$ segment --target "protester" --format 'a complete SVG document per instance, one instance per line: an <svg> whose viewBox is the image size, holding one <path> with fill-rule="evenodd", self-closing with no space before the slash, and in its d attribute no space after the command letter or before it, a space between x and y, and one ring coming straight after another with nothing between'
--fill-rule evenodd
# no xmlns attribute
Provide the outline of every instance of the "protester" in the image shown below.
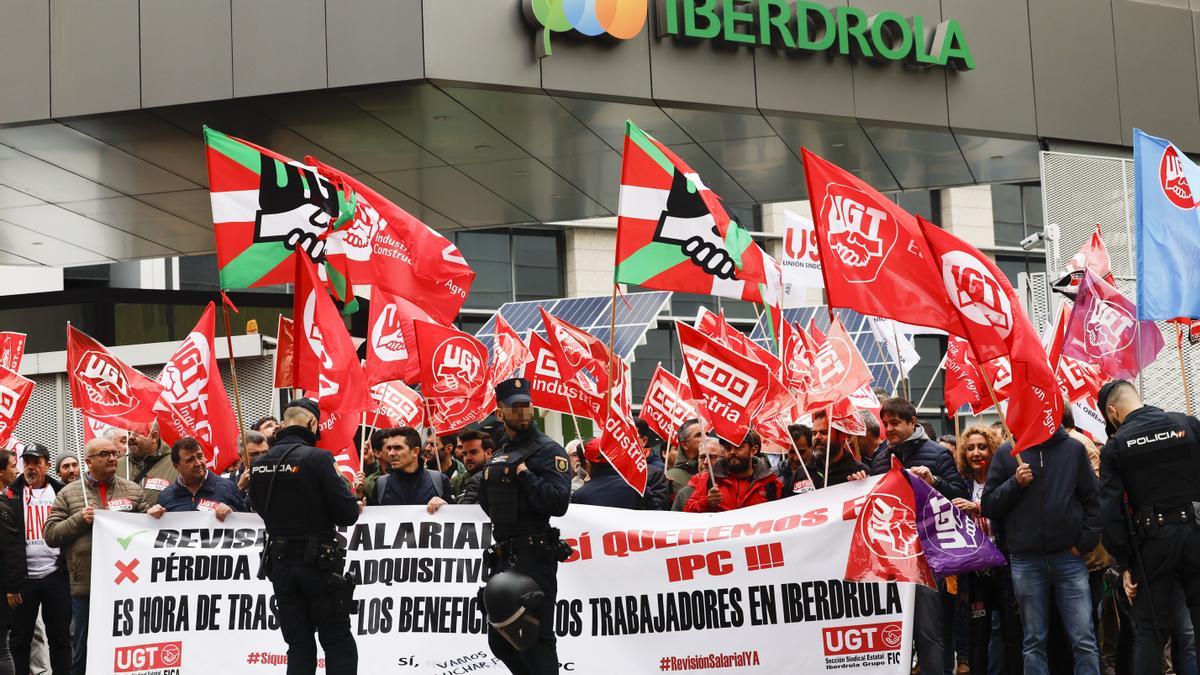
<svg viewBox="0 0 1200 675"><path fill-rule="evenodd" d="M57 462L55 469L60 481L65 485L77 480L80 476L80 467L78 459L73 455L65 453L61 453Z"/></svg>
<svg viewBox="0 0 1200 675"><path fill-rule="evenodd" d="M647 464L651 466L656 466L665 472L665 466L664 459L660 453L662 443L662 439L650 429L649 423L643 419L635 416L634 420L641 446L646 456Z"/></svg>
<svg viewBox="0 0 1200 675"><path fill-rule="evenodd" d="M1096 547L1100 537L1098 484L1083 446L1060 427L1050 439L1022 452L1019 461L1011 455L1012 445L1006 442L995 453L981 503L982 514L990 519L1010 556L1011 571L1022 623L1024 672L1028 675L1043 675L1049 672L1047 657L1048 606L1052 590L1073 652L1076 675L1099 674L1099 658L1093 625L1087 569L1082 556Z"/></svg>
<svg viewBox="0 0 1200 675"><path fill-rule="evenodd" d="M945 434L937 437L937 442L950 451L953 456L957 450L957 440L955 436L951 434Z"/></svg>
<svg viewBox="0 0 1200 675"><path fill-rule="evenodd" d="M675 499L677 495L699 471L699 460L700 446L704 436L699 421L695 419L689 419L682 424L678 432L678 443L681 456L677 456L675 462L666 472L666 476L671 484L671 499Z"/></svg>
<svg viewBox="0 0 1200 675"><path fill-rule="evenodd" d="M364 465L352 484L352 490L365 505L367 495L374 494L376 483L380 477L386 474L390 468L389 464L384 456L383 449L383 434L386 429L374 429L370 435L367 441L371 449L371 453L376 460L375 464L371 467Z"/></svg>
<svg viewBox="0 0 1200 675"><path fill-rule="evenodd" d="M250 426L250 430L260 433L267 439L268 443L273 443L275 439L275 435L280 427L279 420L270 414L257 420Z"/></svg>
<svg viewBox="0 0 1200 675"><path fill-rule="evenodd" d="M578 490L572 493L571 504L584 504L636 510L662 510L666 508L669 490L665 476L661 468L651 465L647 466L647 482L643 494L638 494L612 466L601 453L600 438L593 438L584 445L585 470L589 473L589 480Z"/></svg>
<svg viewBox="0 0 1200 675"><path fill-rule="evenodd" d="M453 480L456 476L465 475L467 471L464 465L453 455L458 441L456 434L439 437L430 443L435 447L428 454L426 468L442 472L448 480Z"/></svg>
<svg viewBox="0 0 1200 675"><path fill-rule="evenodd" d="M782 498L786 498L799 493L799 489L805 486L805 481L809 481L806 486L812 490L823 484L823 471L812 464L812 431L810 427L800 424L793 424L788 426L788 432L792 439L793 447L789 448L784 459L776 469L783 486Z"/></svg>
<svg viewBox="0 0 1200 675"><path fill-rule="evenodd" d="M783 486L778 476L774 474L766 463L755 461L761 449L761 440L757 432L749 430L743 443L736 446L724 440L720 442L725 452L725 456L711 464L711 476L708 465L689 481L694 492L684 506L683 511L696 513L728 511L776 500L782 493Z"/></svg>
<svg viewBox="0 0 1200 675"><path fill-rule="evenodd" d="M102 438L94 438L84 445L84 454L88 469L88 477L71 483L58 492L44 531L44 540L48 546L61 549L65 555L70 578L72 613L71 629L72 647L72 675L83 675L86 671L92 541L91 531L96 509L140 513L146 510L145 493L140 485L117 476L117 458L120 451L112 442Z"/></svg>
<svg viewBox="0 0 1200 675"><path fill-rule="evenodd" d="M227 472L225 477L235 482L245 501L246 492L250 481L250 474L243 465L244 458L248 458L251 465L255 459L265 453L270 448L267 439L261 432L253 430L246 430L243 443L243 435L238 434L239 460Z"/></svg>
<svg viewBox="0 0 1200 675"><path fill-rule="evenodd" d="M140 485L144 490L147 508L157 502L159 493L179 477L171 462L171 449L161 439L156 421L145 435L130 431L129 438L129 454L120 460L116 469L118 475Z"/></svg>
<svg viewBox="0 0 1200 675"><path fill-rule="evenodd" d="M455 480L451 480L451 489L457 504L477 504L479 486L482 479L482 470L493 455L494 445L492 437L480 431L468 430L459 434L458 439L463 448L463 462L467 471L459 477L456 484Z"/></svg>
<svg viewBox="0 0 1200 675"><path fill-rule="evenodd" d="M860 438L858 443L860 458L863 463L870 466L873 459L879 448L884 442L881 433L880 421L871 410L859 410L858 413L866 428L866 435Z"/></svg>
<svg viewBox="0 0 1200 675"><path fill-rule="evenodd" d="M1011 571L1007 565L958 576L958 597L967 608L968 648L966 654L971 675L987 675L989 671L989 647L992 640L993 617L998 614L1002 641L1004 672L1020 673L1023 665L1021 628L1015 592L1012 586ZM989 520L981 514L981 503L989 469L999 443L994 433L988 428L981 426L971 426L964 431L958 443L955 458L958 469L970 487L970 498L954 498L951 502L965 514L973 518L977 527L981 528L995 544L996 538Z"/></svg>
<svg viewBox="0 0 1200 675"><path fill-rule="evenodd" d="M827 474L824 466L821 467L822 481L820 487L839 485L849 481L867 477L869 468L859 460L852 445L852 438L837 428L830 429L828 415L823 409L813 414L813 440L816 447L833 454L829 457Z"/></svg>
<svg viewBox="0 0 1200 675"><path fill-rule="evenodd" d="M171 446L172 464L179 475L178 479L160 493L158 502L147 511L148 515L159 519L166 512L206 511L213 512L218 521L223 521L232 511L246 512L248 508L238 487L233 481L218 475L208 469L203 448L194 438L184 437Z"/></svg>
<svg viewBox="0 0 1200 675"><path fill-rule="evenodd" d="M892 397L882 404L880 415L887 445L876 452L871 465L871 474L880 475L890 470L893 456L911 473L936 489L949 499L966 498L969 494L949 449L931 440L927 431L919 422L913 404L904 398ZM941 673L945 662L946 635L945 631L944 608L951 600L949 592L943 579L936 591L922 585L916 587L914 623L918 656L923 672Z"/></svg>
<svg viewBox="0 0 1200 675"><path fill-rule="evenodd" d="M564 451L567 453L571 477L571 490L572 494L586 484L588 477L585 467L586 462L583 457L583 449L584 441L580 439L573 439L565 445Z"/></svg>
<svg viewBox="0 0 1200 675"><path fill-rule="evenodd" d="M0 583L0 589L5 595L6 602L0 602L0 675L11 675L15 673L13 657L10 652L10 643L9 638L14 616L13 608L21 601L20 592L26 583L27 568L26 549L22 535L16 524L16 517L6 500L0 500ZM15 459L10 452L4 451L4 460L15 468Z"/></svg>
<svg viewBox="0 0 1200 675"><path fill-rule="evenodd" d="M0 491L6 490L13 482L17 480L18 474L16 456L12 451L4 449L0 451Z"/></svg>
<svg viewBox="0 0 1200 675"><path fill-rule="evenodd" d="M57 496L65 486L48 475L50 453L46 447L37 443L28 443L22 453L23 473L4 492L5 500L12 511L17 532L22 534L27 565L26 582L15 592L16 598L9 644L17 674L30 672L31 651L34 641L39 612L43 618L52 672L62 675L71 671L70 623L71 619L71 597L65 562L59 549L48 546L44 539L45 524Z"/></svg>
<svg viewBox="0 0 1200 675"><path fill-rule="evenodd" d="M421 438L419 432L409 426L383 430L381 434L383 456L388 460L389 472L378 478L372 491L367 494L367 504L372 505L424 505L430 514L436 513L452 497L449 478L441 471L423 468L420 459Z"/></svg>

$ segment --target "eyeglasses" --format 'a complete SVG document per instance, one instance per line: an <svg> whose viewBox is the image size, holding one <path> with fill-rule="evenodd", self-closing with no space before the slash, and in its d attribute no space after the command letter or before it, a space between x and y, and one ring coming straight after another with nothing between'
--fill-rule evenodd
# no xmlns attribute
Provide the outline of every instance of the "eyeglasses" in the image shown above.
<svg viewBox="0 0 1200 675"><path fill-rule="evenodd" d="M114 459L118 457L120 453L114 450L108 450L106 451L102 451L95 453L89 455L88 458L98 457L105 459Z"/></svg>

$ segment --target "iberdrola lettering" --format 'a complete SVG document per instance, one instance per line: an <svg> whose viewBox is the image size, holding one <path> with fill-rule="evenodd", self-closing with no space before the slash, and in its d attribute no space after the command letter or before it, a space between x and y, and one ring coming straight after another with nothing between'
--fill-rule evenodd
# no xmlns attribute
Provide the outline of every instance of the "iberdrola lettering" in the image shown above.
<svg viewBox="0 0 1200 675"><path fill-rule="evenodd" d="M859 8L847 6L830 7L808 0L657 0L659 36L696 40L718 40L727 43L811 52L826 51L883 61L901 61L920 66L938 66L961 70L973 70L975 63L959 22L950 19L928 27L925 18L918 15L907 18L898 12L886 11L869 16Z"/></svg>

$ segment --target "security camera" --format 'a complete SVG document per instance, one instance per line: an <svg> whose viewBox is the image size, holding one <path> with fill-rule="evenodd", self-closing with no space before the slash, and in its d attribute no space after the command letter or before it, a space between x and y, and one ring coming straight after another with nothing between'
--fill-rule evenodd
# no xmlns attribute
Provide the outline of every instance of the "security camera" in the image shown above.
<svg viewBox="0 0 1200 675"><path fill-rule="evenodd" d="M1023 250L1028 251L1032 250L1037 244L1046 238L1042 232L1037 232L1021 240L1020 246Z"/></svg>

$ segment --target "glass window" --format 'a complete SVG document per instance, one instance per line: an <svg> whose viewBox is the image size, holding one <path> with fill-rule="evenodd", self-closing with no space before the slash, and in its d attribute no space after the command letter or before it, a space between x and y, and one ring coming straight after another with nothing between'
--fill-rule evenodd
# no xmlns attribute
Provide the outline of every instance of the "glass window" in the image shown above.
<svg viewBox="0 0 1200 675"><path fill-rule="evenodd" d="M919 335L914 337L914 345L921 359L909 374L908 390L914 405L919 402L927 386L931 387L922 407L929 408L936 408L944 406L943 386L944 380L938 368L945 350L946 338L939 336Z"/></svg>
<svg viewBox="0 0 1200 675"><path fill-rule="evenodd" d="M1014 288L1018 288L1018 274L1023 273L1034 273L1045 272L1046 268L1044 258L1016 255L995 256L997 265L1005 274Z"/></svg>
<svg viewBox="0 0 1200 675"><path fill-rule="evenodd" d="M35 311L25 308L0 310L0 324L5 330L26 333L26 353L64 350L66 346L66 331L65 324L69 321L77 328L86 332L99 340L105 340L105 334L96 328L103 322L98 321L98 305L67 304L62 305L39 306Z"/></svg>
<svg viewBox="0 0 1200 675"><path fill-rule="evenodd" d="M636 360L631 364L632 400L634 404L640 404L644 398L646 390L658 364L662 364L663 368L677 375L679 371L675 365L676 339L675 331L668 327L650 328L646 335L646 343L636 349Z"/></svg>
<svg viewBox="0 0 1200 675"><path fill-rule="evenodd" d="M515 234L513 238L513 271L515 282L515 300L520 301L549 299L562 297L562 278L559 249L559 238L553 235Z"/></svg>
<svg viewBox="0 0 1200 675"><path fill-rule="evenodd" d="M936 192L928 190L912 190L898 193L894 195L896 203L906 211L915 215L919 215L934 224L940 225L940 203Z"/></svg>
<svg viewBox="0 0 1200 675"><path fill-rule="evenodd" d="M219 282L216 254L187 256L179 257L179 289L184 290L218 290Z"/></svg>
<svg viewBox="0 0 1200 675"><path fill-rule="evenodd" d="M1020 186L1012 185L993 185L991 190L993 206L993 217L995 225L995 240L997 245L1006 246L1018 246L1025 236L1024 217L1022 205Z"/></svg>
<svg viewBox="0 0 1200 675"><path fill-rule="evenodd" d="M470 308L483 308L494 309L513 299L512 276L512 263L510 253L510 235L506 232L460 232L456 238L458 247L467 261L477 274L464 306Z"/></svg>

